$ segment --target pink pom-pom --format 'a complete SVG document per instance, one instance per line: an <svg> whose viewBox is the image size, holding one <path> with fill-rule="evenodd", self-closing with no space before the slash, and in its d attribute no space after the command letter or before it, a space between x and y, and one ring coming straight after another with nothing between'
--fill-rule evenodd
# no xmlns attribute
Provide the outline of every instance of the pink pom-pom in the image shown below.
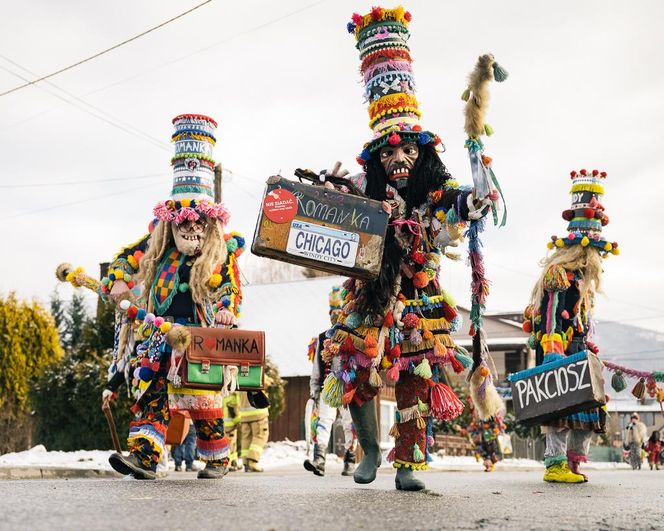
<svg viewBox="0 0 664 531"><path fill-rule="evenodd" d="M164 322L164 318L162 317L156 317L154 320L154 324L156 327L160 327Z"/></svg>
<svg viewBox="0 0 664 531"><path fill-rule="evenodd" d="M196 221L201 217L193 208L189 207L181 207L176 213L173 221L178 225L185 221Z"/></svg>
<svg viewBox="0 0 664 531"><path fill-rule="evenodd" d="M498 200L500 196L499 197L499 192L496 190L492 190L489 194L489 198L494 202Z"/></svg>
<svg viewBox="0 0 664 531"><path fill-rule="evenodd" d="M154 207L153 212L154 216L161 221L166 221L164 222L172 221L174 215L172 210L169 207L166 202L160 202Z"/></svg>

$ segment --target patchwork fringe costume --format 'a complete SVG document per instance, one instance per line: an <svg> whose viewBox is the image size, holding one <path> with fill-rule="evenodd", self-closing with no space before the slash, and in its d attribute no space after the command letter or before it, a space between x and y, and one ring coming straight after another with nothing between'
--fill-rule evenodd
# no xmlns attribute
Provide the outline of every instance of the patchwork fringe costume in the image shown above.
<svg viewBox="0 0 664 531"><path fill-rule="evenodd" d="M533 298L525 313L524 331L531 333L530 344L536 351L537 365L549 363L586 350L598 354L599 348L592 343L593 325L594 294L599 285L602 272L602 259L619 252L617 243L610 243L602 237L601 230L609 220L600 201L604 192L605 172L580 170L571 172L572 186L571 190L572 206L561 215L568 223L568 233L563 239L553 235L547 247L555 251L545 261L543 274L533 292ZM580 464L586 461L592 433L604 433L606 424L605 408L593 408L555 419L542 426L546 436L545 464L547 468L544 479L553 482L579 483L587 481L587 477L579 472Z"/></svg>
<svg viewBox="0 0 664 531"><path fill-rule="evenodd" d="M377 429L373 401L383 383L379 371L386 370L386 378L394 383L398 411L390 435L395 438L395 446L387 458L397 470L396 487L405 490L422 490L425 484L413 478L412 471L426 469L433 438L433 419L451 420L461 413L463 406L451 388L444 383L444 368L460 374L474 362L464 349L456 345L450 334L461 327L461 317L452 296L439 285L439 272L443 256L454 257L446 248L458 243L471 220L480 220L493 205L488 197L476 197L469 188L462 188L451 178L436 151L443 146L439 137L421 128L408 43L410 14L399 7L394 9L375 8L365 16L355 14L347 29L356 36L374 138L365 147L358 159L365 172L350 179L370 198L389 202L391 213L380 276L376 281L346 280L342 290L343 307L337 323L328 331L322 355L330 368L324 383L323 398L332 408L348 404L365 456L354 475L356 483L372 482L381 457L377 442ZM381 163L383 155L389 149L405 149L418 155L412 166L399 163L393 173Z"/></svg>
<svg viewBox="0 0 664 531"><path fill-rule="evenodd" d="M154 471L164 451L164 439L171 413L186 413L192 418L197 434L196 445L199 458L207 463L207 469L227 467L229 443L223 432L223 392L182 387L176 368L189 339L183 327L214 326L216 313L223 311L239 316L242 296L237 259L244 249L244 239L235 233L224 235L221 229L228 220L228 212L222 205L213 203L213 161L211 157L216 123L210 118L198 115L184 115L174 118L175 132L173 138L176 148L172 164L175 169L171 199L155 207L155 226L149 235L118 253L110 265L108 277L102 280L102 296L113 294L113 284L123 281L134 291L135 303L124 300L119 304L124 313L118 328L114 362L107 388L114 392L124 380L130 383L136 402L132 408L135 417L130 426L128 448L141 468ZM189 255L179 249L173 233L181 223L201 223L208 231L199 252ZM204 298L195 299L193 282L203 285ZM129 474L124 463L116 459L115 469ZM194 278L197 261L213 261L201 264L198 278ZM157 252L149 253L153 245Z"/></svg>

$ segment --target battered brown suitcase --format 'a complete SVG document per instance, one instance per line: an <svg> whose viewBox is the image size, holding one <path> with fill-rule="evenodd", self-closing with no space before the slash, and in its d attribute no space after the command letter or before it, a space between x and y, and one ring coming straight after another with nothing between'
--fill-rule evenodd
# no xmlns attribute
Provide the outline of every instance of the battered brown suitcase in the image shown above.
<svg viewBox="0 0 664 531"><path fill-rule="evenodd" d="M280 177L271 177L267 182L251 251L257 255L327 272L367 280L376 279L380 271L388 218L379 201L331 190L324 187L291 181Z"/></svg>

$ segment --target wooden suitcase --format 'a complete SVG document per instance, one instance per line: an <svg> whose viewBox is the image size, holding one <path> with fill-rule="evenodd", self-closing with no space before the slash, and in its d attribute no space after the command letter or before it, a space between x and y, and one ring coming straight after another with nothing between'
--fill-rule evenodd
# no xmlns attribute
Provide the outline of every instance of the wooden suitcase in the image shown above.
<svg viewBox="0 0 664 531"><path fill-rule="evenodd" d="M588 351L582 351L557 361L508 375L511 386L514 410L517 421L525 425L535 425L594 407L603 406L606 402L601 362L597 356Z"/></svg>
<svg viewBox="0 0 664 531"><path fill-rule="evenodd" d="M326 188L292 181L279 177L271 177L267 183L252 246L252 252L257 255L340 275L369 280L376 278L380 271L388 220L388 216L383 210L380 202Z"/></svg>

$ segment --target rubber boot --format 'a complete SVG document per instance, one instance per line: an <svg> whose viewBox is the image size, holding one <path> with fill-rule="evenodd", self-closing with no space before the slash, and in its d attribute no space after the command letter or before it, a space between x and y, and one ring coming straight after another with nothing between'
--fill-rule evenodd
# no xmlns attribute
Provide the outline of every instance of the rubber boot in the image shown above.
<svg viewBox="0 0 664 531"><path fill-rule="evenodd" d="M265 472L263 468L259 466L257 461L252 459L246 459L244 466L245 472L252 473L260 473Z"/></svg>
<svg viewBox="0 0 664 531"><path fill-rule="evenodd" d="M113 453L109 458L109 462L113 469L123 475L132 475L135 479L144 480L155 480L157 476L156 472L148 468L145 468L139 459L133 453L126 457L119 453Z"/></svg>
<svg viewBox="0 0 664 531"><path fill-rule="evenodd" d="M355 465L356 461L356 457L354 452L347 450L344 457L344 466L341 476L352 476L356 468Z"/></svg>
<svg viewBox="0 0 664 531"><path fill-rule="evenodd" d="M303 464L305 469L309 471L314 473L314 475L322 477L325 473L326 450L327 448L321 445L316 444L314 447L314 456L312 460L306 459Z"/></svg>
<svg viewBox="0 0 664 531"><path fill-rule="evenodd" d="M228 468L222 464L218 462L207 462L205 468L198 471L197 478L200 479L220 479L224 477L228 472Z"/></svg>
<svg viewBox="0 0 664 531"><path fill-rule="evenodd" d="M382 458L377 438L378 434L375 408L373 400L364 403L361 407L354 404L350 404L349 408L356 431L358 440L364 452L364 456L361 462L357 467L353 475L354 481L360 484L365 484L373 482L376 477L377 469L380 465Z"/></svg>
<svg viewBox="0 0 664 531"><path fill-rule="evenodd" d="M584 478L582 475L573 473L566 462L561 463L552 465L546 468L545 474L543 479L547 482L560 483L584 483Z"/></svg>
<svg viewBox="0 0 664 531"><path fill-rule="evenodd" d="M425 489L425 484L421 481L415 478L412 470L404 466L397 469L395 482L397 490L412 491L419 491Z"/></svg>

